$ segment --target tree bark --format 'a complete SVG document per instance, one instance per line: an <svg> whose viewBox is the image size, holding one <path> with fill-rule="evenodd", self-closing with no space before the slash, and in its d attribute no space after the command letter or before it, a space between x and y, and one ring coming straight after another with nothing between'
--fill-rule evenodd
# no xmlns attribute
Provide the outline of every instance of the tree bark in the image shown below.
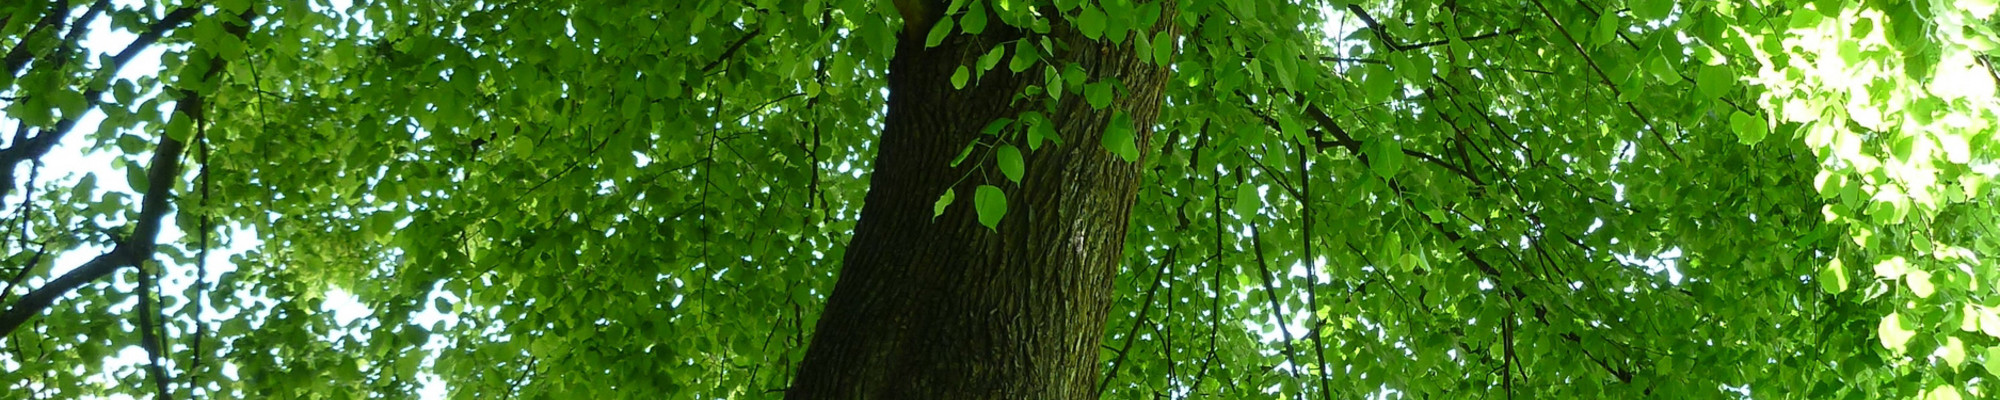
<svg viewBox="0 0 2000 400"><path fill-rule="evenodd" d="M922 28L905 32L890 66L888 110L869 193L845 256L841 274L817 325L816 335L787 394L787 399L1078 399L1095 397L1099 349L1123 250L1129 216L1140 182L1140 167L1105 150L1099 140L1117 110L1130 114L1139 148L1146 150L1169 71L1138 56L1130 39L1121 44L1090 42L1059 20L1050 35L1071 46L1052 59L1057 67L1077 62L1092 80L1120 80L1125 88L1109 108L1095 109L1074 91L1053 102L1045 94L1021 95L1028 85L1044 85L1040 66L1016 76L1001 65L958 91L949 80L960 64L970 66L992 46L1022 37L1022 33L995 21L982 36L955 35L937 47L924 48ZM1018 139L1012 143L1027 152L1025 174L1018 186L1004 179L988 156L994 146L980 146L955 169L950 163L969 142L998 140L980 132L989 122L1028 110L1041 111L1054 123L1062 142L1031 151ZM995 233L979 223L972 198L980 183L1005 189L1009 211ZM1147 35L1164 28L1174 38L1174 0L1164 0L1160 25L1138 30ZM958 200L934 219L931 206L950 187Z"/></svg>

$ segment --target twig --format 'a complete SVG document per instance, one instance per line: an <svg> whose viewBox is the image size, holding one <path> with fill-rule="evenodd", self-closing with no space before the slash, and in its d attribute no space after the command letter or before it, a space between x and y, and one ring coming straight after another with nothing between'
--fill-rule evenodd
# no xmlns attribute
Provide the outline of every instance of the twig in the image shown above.
<svg viewBox="0 0 2000 400"><path fill-rule="evenodd" d="M706 65L701 69L705 75L712 73L714 69L729 59L749 41L759 35L761 28L757 29L753 29L737 40L728 46L725 50L717 59Z"/></svg>

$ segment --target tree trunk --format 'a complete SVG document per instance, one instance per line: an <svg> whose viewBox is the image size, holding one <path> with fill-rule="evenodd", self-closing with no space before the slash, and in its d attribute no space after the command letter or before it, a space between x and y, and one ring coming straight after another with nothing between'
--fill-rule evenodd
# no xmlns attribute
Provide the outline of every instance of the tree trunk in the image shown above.
<svg viewBox="0 0 2000 400"><path fill-rule="evenodd" d="M955 35L937 47L923 48L924 29L907 30L890 65L888 111L869 192L839 277L787 399L1076 399L1095 398L1100 342L1123 250L1130 211L1140 182L1140 167L1105 150L1099 142L1115 111L1129 113L1140 149L1146 149L1159 109L1168 71L1137 56L1129 39L1120 45L1087 41L1060 20L1051 33L1071 48L1056 56L1056 67L1077 62L1092 80L1116 79L1127 88L1107 109L1093 109L1080 94L1068 93L1052 105L1045 94L1017 97L1027 86L1044 84L1040 66L1015 76L1003 64L958 91L949 82L959 65L970 66L993 45L1021 37L1021 33L995 21L981 36ZM996 141L996 137L979 133L989 122L1026 110L1042 111L1054 123L1062 142L1032 151L1018 139L1013 143L1027 152L1025 174L1019 186L1007 181L991 161L992 146L980 146L957 168L949 166L960 151L973 140ZM995 233L978 222L972 194L980 183L1004 188L1009 210ZM950 187L958 199L940 216L932 218L932 205ZM1140 32L1166 28L1173 38L1173 0L1165 0L1160 26Z"/></svg>

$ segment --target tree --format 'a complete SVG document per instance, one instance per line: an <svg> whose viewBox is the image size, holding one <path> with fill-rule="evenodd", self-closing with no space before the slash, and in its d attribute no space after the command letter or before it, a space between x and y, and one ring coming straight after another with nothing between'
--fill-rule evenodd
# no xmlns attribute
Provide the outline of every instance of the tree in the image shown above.
<svg viewBox="0 0 2000 400"><path fill-rule="evenodd" d="M1989 1L1441 1L1293 2L1253 0L782 0L512 4L496 2L151 2L135 6L100 0L0 4L0 111L5 113L0 280L0 397L297 397L349 393L386 397L660 398L957 398L1752 397L1948 399L1989 396L2000 370L1999 193L1996 6Z"/></svg>

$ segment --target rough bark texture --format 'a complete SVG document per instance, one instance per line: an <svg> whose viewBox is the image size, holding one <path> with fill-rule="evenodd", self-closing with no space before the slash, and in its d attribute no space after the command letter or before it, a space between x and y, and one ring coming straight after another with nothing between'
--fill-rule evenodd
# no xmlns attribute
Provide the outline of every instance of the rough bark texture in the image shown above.
<svg viewBox="0 0 2000 400"><path fill-rule="evenodd" d="M1078 62L1093 80L1120 79L1125 89L1108 109L1094 109L1077 93L1049 105L1046 95L1022 96L1023 87L1043 84L1039 66L1018 77L1000 66L960 91L952 88L949 78L959 65L970 65L991 47L1021 35L996 22L981 37L955 36L936 48L923 48L922 29L906 34L890 66L887 126L881 138L870 191L845 257L840 278L818 323L815 338L786 397L790 399L1078 399L1094 397L1099 374L1099 345L1123 251L1130 210L1140 183L1139 166L1104 150L1099 141L1115 110L1129 113L1143 150L1159 110L1167 71L1136 56L1131 39L1122 45L1089 42L1059 22L1051 34L1072 45L1055 62ZM1041 110L1055 123L1063 143L1028 152L1025 178L1018 186L1006 180L992 164L991 147L981 146L957 169L949 163L971 140L995 141L979 131L997 118L1014 117L1022 110ZM1009 211L996 234L978 223L972 195L978 184L996 184L1007 192ZM947 188L955 188L958 201L934 220L931 206ZM1159 28L1172 29L1174 1L1166 0Z"/></svg>

